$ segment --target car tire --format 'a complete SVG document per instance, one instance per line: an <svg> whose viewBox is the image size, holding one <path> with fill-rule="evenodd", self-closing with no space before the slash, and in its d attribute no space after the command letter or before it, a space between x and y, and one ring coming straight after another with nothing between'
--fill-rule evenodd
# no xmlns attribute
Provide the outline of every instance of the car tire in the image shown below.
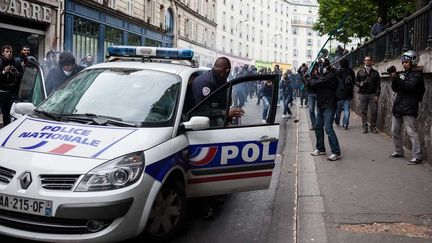
<svg viewBox="0 0 432 243"><path fill-rule="evenodd" d="M187 201L184 187L179 181L169 181L165 184L164 184L156 197L148 219L145 231L146 238L150 238L150 242L164 242L170 240L179 230L183 224L186 215Z"/></svg>

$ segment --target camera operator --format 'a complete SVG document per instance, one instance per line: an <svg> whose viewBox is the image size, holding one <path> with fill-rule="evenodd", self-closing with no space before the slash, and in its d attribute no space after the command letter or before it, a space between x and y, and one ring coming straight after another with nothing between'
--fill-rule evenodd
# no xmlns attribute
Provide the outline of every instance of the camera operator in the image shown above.
<svg viewBox="0 0 432 243"><path fill-rule="evenodd" d="M415 51L408 51L402 54L401 59L402 65L406 72L399 74L396 72L396 68L393 66L387 69L392 83L392 90L398 94L394 102L392 111L393 115L392 120L392 134L395 147L395 152L389 156L395 158L403 157L404 152L402 142L401 134L402 124L404 124L407 133L412 144L412 159L406 162L410 165L422 164L421 148L415 123L418 114L419 106L425 92L425 87L422 69L415 68L419 61L419 57Z"/></svg>
<svg viewBox="0 0 432 243"><path fill-rule="evenodd" d="M13 58L12 47L9 45L4 45L1 49L2 55L0 65L0 106L3 116L3 127L10 123L10 111L13 101L13 100L16 95L22 75L23 71L22 66Z"/></svg>

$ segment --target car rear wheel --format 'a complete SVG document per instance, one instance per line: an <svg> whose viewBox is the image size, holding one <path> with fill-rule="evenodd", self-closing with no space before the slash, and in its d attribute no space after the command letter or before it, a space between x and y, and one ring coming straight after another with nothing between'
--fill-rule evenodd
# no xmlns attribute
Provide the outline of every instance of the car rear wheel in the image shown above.
<svg viewBox="0 0 432 243"><path fill-rule="evenodd" d="M176 181L166 182L161 189L156 197L154 204L150 213L146 228L147 235L155 241L159 241L159 242L168 240L173 237L181 226L184 220L186 212L186 197L184 188L180 182Z"/></svg>

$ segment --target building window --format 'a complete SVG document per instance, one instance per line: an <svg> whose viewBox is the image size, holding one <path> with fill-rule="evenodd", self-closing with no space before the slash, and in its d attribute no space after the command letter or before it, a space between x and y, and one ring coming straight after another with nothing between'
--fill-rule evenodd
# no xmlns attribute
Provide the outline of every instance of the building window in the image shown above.
<svg viewBox="0 0 432 243"><path fill-rule="evenodd" d="M298 66L298 61L297 60L293 60L293 69L296 70L297 70Z"/></svg>
<svg viewBox="0 0 432 243"><path fill-rule="evenodd" d="M145 46L161 47L162 45L163 44L159 41L154 40L147 38L145 40Z"/></svg>
<svg viewBox="0 0 432 243"><path fill-rule="evenodd" d="M292 29L292 33L293 35L297 35L297 27L293 27Z"/></svg>
<svg viewBox="0 0 432 243"><path fill-rule="evenodd" d="M307 34L308 36L312 36L312 30L311 29L307 29Z"/></svg>
<svg viewBox="0 0 432 243"><path fill-rule="evenodd" d="M173 13L171 9L167 9L167 10L165 14L165 27L167 31L167 32L172 34L174 29L174 22Z"/></svg>
<svg viewBox="0 0 432 243"><path fill-rule="evenodd" d="M313 18L311 17L307 17L307 25L312 25L313 23Z"/></svg>
<svg viewBox="0 0 432 243"><path fill-rule="evenodd" d="M308 47L312 47L313 43L312 44L312 39L307 39L307 45Z"/></svg>
<svg viewBox="0 0 432 243"><path fill-rule="evenodd" d="M127 14L131 16L132 16L133 4L132 0L128 0L127 5Z"/></svg>
<svg viewBox="0 0 432 243"><path fill-rule="evenodd" d="M140 46L141 44L141 37L138 35L132 33L128 33L128 43L126 44L134 46Z"/></svg>
<svg viewBox="0 0 432 243"><path fill-rule="evenodd" d="M293 49L293 57L297 57L298 55L298 50L297 49Z"/></svg>
<svg viewBox="0 0 432 243"><path fill-rule="evenodd" d="M107 48L108 47L114 45L121 45L122 43L122 31L119 29L114 28L109 26L106 26L105 31L104 47L107 51ZM105 54L107 55L108 53L106 52Z"/></svg>
<svg viewBox="0 0 432 243"><path fill-rule="evenodd" d="M306 50L306 57L308 58L312 58L312 50Z"/></svg>
<svg viewBox="0 0 432 243"><path fill-rule="evenodd" d="M98 36L99 24L95 23L79 17L74 17L73 38L73 48L75 57L78 61L90 54L94 57L98 56L97 55L98 45Z"/></svg>

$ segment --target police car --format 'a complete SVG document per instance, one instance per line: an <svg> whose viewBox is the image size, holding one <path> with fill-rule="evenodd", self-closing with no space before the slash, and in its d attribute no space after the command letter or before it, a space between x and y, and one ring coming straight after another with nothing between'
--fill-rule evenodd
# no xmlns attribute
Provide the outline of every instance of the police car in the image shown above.
<svg viewBox="0 0 432 243"><path fill-rule="evenodd" d="M268 188L274 166L279 133L275 118L277 96L273 95L266 123L261 123L262 108L250 100L243 108L246 112L239 123L229 120L228 111L240 94L235 92L237 85L264 80L274 80L273 94L277 89L277 80L275 75L241 77L226 83L193 108L187 105L192 79L209 69L193 65L193 51L183 49L119 46L109 47L109 62L95 65L84 70L70 80L36 107L30 102L18 102L15 107L16 112L24 115L0 130L0 234L21 238L49 242L116 242L143 234L152 240L165 240L172 237L179 230L185 215L187 198L223 194Z"/></svg>

